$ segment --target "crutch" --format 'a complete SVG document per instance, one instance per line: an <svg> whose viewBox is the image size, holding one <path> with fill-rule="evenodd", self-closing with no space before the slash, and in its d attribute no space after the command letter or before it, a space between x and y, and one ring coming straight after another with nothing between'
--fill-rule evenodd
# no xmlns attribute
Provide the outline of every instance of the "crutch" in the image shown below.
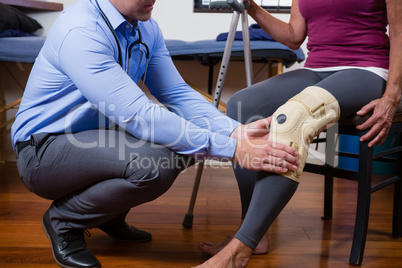
<svg viewBox="0 0 402 268"><path fill-rule="evenodd" d="M212 9L217 9L228 4L233 10L233 15L224 51L219 74L213 98L213 104L218 107L230 59L240 14L242 18L242 28L244 52L244 60L245 64L247 87L253 84L253 74L251 53L249 31L247 8L248 4L249 4L247 0L238 0L217 1L211 0L210 7ZM204 166L204 160L198 162L198 167L192 193L189 205L188 211L185 216L181 225L185 228L192 228L193 222L193 212L201 178Z"/></svg>

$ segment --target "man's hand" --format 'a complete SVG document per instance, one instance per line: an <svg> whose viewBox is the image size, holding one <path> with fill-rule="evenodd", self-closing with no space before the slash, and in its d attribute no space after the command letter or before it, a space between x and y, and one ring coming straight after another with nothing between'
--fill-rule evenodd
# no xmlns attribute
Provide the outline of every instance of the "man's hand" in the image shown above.
<svg viewBox="0 0 402 268"><path fill-rule="evenodd" d="M279 143L272 143L267 140L256 139L254 140L238 140L235 154L232 160L235 163L245 168L252 170L261 170L270 172L281 173L287 172L289 170L295 171L299 163L297 156L297 151L290 147Z"/></svg>
<svg viewBox="0 0 402 268"><path fill-rule="evenodd" d="M296 170L299 163L297 156L298 154L296 150L283 144L268 142L269 132L269 126L272 118L270 117L264 119L256 121L247 125L241 125L232 132L231 137L236 138L237 140L237 145L235 153L232 160L235 163L245 168L253 170L260 170L277 173L283 173L289 170Z"/></svg>
<svg viewBox="0 0 402 268"><path fill-rule="evenodd" d="M238 140L251 139L257 139L268 140L269 134L269 126L271 122L272 118L273 117L267 117L269 118L262 119L251 123L247 125L241 125L236 128L231 134L230 136Z"/></svg>

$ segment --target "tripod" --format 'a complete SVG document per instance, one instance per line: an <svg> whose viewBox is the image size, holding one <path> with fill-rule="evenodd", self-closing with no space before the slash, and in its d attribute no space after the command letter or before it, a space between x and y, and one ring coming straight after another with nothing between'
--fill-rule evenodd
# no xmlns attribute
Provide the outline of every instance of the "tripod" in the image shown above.
<svg viewBox="0 0 402 268"><path fill-rule="evenodd" d="M239 0L215 1L211 0L210 7L212 9L219 9L228 5L233 9L233 15L221 63L219 74L213 98L213 104L218 108L222 90L226 76L236 32L240 17L242 18L242 28L244 52L244 59L245 65L247 86L251 86L253 82L253 74L249 30L247 9L248 5L248 1ZM185 228L192 228L193 222L193 212L204 166L204 160L199 161L196 176L190 201L188 211L185 216L181 225Z"/></svg>

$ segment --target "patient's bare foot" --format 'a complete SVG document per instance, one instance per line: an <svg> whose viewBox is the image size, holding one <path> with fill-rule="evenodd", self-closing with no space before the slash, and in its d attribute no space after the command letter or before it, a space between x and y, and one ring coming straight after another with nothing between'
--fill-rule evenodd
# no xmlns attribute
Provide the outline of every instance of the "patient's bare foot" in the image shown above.
<svg viewBox="0 0 402 268"><path fill-rule="evenodd" d="M209 256L213 256L220 252L233 238L233 236L227 236L222 242L218 243L207 242L203 241L199 242L198 246L201 251L209 255ZM265 254L268 253L269 247L269 241L267 235L264 235L260 242L254 250L252 254L257 255Z"/></svg>
<svg viewBox="0 0 402 268"><path fill-rule="evenodd" d="M239 240L234 237L221 251L202 264L196 267L199 268L225 268L240 267L238 268L246 267L251 257L253 250L247 246Z"/></svg>

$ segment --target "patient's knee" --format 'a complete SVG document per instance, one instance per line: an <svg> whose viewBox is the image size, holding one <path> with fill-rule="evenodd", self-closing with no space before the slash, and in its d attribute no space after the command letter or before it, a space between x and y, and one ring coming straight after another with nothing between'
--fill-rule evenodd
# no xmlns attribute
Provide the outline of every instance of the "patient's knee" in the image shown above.
<svg viewBox="0 0 402 268"><path fill-rule="evenodd" d="M297 150L299 154L300 165L296 171L289 171L282 175L298 182L307 158L308 149L313 138L321 132L337 122L340 114L340 108L338 103L334 96L324 89L316 86L312 86L306 88L283 105L274 113L271 125L271 131L269 139L271 141L285 144L290 146Z"/></svg>

